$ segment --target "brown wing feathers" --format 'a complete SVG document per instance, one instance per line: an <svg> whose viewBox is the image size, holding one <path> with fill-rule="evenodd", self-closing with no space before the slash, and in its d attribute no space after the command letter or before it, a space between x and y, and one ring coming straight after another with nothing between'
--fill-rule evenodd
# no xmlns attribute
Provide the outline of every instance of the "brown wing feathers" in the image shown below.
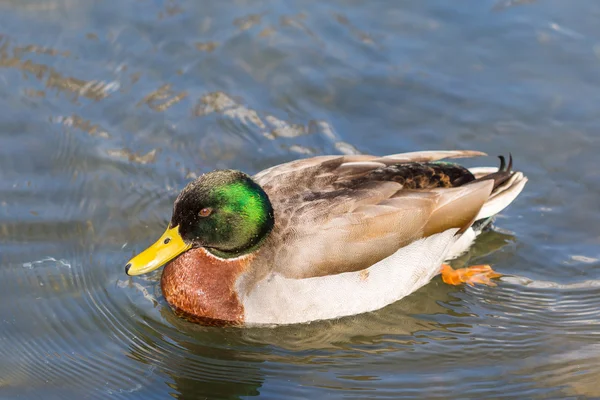
<svg viewBox="0 0 600 400"><path fill-rule="evenodd" d="M376 167L365 174L350 182L336 182L336 186L351 186L367 181L391 181L401 183L404 190L417 189L424 189L458 187L475 181L494 180L494 190L508 180L513 174L512 168L513 162L512 156L510 153L508 166L503 155L499 155L500 165L498 171L477 179L473 175L469 170L457 164L445 162L411 162L387 165L375 162L353 163L362 165L364 169ZM344 164L338 169L344 170Z"/></svg>
<svg viewBox="0 0 600 400"><path fill-rule="evenodd" d="M447 152L421 152L379 157L361 155L351 156L328 156L296 161L269 169L257 174L255 178L268 194L276 211L276 226L271 237L281 248L273 254L272 266L285 265L281 273L289 277L302 278L359 270L368 267L413 241L452 228L467 229L495 187L510 178L512 158L508 168L476 179L469 170L456 164L436 161L445 158L467 157L484 155L478 152L451 151ZM506 166L501 157L501 166Z"/></svg>

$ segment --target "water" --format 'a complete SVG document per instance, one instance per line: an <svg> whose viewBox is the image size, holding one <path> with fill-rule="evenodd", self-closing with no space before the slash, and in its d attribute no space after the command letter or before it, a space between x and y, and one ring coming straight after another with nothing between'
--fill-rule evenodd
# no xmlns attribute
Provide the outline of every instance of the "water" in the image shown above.
<svg viewBox="0 0 600 400"><path fill-rule="evenodd" d="M8 0L0 3L0 393L2 399L125 398L367 398L599 398L600 324L600 175L598 165L600 118L600 4L595 1L401 1L147 1ZM305 156L362 152L380 154L420 149L478 149L494 155L513 152L516 167L531 178L521 197L497 219L497 229L482 236L472 251L455 264L490 263L506 276L497 287L447 287L438 279L414 294L380 311L339 320L271 329L210 328L192 325L173 316L157 287L160 272L134 279L124 276L123 263L162 233L170 215L173 199L186 182L200 173L225 166L253 173L272 165Z"/></svg>

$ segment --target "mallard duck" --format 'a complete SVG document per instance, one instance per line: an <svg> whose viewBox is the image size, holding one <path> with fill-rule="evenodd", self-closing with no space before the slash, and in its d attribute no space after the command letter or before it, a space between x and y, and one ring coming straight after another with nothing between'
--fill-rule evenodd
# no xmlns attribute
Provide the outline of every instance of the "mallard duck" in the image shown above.
<svg viewBox="0 0 600 400"><path fill-rule="evenodd" d="M367 155L322 156L294 161L267 169L253 176L234 170L218 170L204 174L186 186L175 200L171 221L166 231L152 246L129 261L125 269L128 275L145 274L167 264L162 274L161 286L164 297L176 314L202 324L288 324L335 318L377 310L412 293L441 273L444 282L452 284L491 283L499 275L486 265L456 270L442 263L464 253L487 222L515 199L527 181L523 174L512 170L512 156L507 166L502 156L499 168L467 168L441 159L473 157L486 155L476 151L425 151L379 157Z"/></svg>

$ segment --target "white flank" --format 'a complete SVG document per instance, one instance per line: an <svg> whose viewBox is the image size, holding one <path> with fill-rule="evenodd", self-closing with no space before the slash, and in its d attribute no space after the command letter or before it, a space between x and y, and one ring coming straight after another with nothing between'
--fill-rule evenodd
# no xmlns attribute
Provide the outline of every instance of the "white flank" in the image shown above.
<svg viewBox="0 0 600 400"><path fill-rule="evenodd" d="M449 261L458 257L467 251L471 246L476 238L482 231L476 231L470 227L453 243L445 257L445 261Z"/></svg>
<svg viewBox="0 0 600 400"><path fill-rule="evenodd" d="M245 323L250 324L286 324L299 323L358 314L379 309L396 301L412 293L429 282L435 275L439 274L441 264L445 259L449 249L457 240L456 229L452 229L417 241L400 249L395 253L365 270L328 276L302 279L287 279L278 274L271 274L257 284L249 294L242 299L245 310Z"/></svg>

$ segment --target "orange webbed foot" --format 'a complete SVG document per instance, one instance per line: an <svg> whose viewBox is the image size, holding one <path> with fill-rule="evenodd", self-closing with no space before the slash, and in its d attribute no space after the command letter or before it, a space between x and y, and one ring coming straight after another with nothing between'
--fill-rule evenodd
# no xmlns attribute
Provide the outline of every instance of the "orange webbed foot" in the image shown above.
<svg viewBox="0 0 600 400"><path fill-rule="evenodd" d="M497 286L491 279L498 278L503 275L492 270L492 268L488 265L476 265L465 268L455 269L446 264L442 264L441 271L442 279L446 284L455 285L459 285L463 283L466 283L472 287L476 283L492 286Z"/></svg>

